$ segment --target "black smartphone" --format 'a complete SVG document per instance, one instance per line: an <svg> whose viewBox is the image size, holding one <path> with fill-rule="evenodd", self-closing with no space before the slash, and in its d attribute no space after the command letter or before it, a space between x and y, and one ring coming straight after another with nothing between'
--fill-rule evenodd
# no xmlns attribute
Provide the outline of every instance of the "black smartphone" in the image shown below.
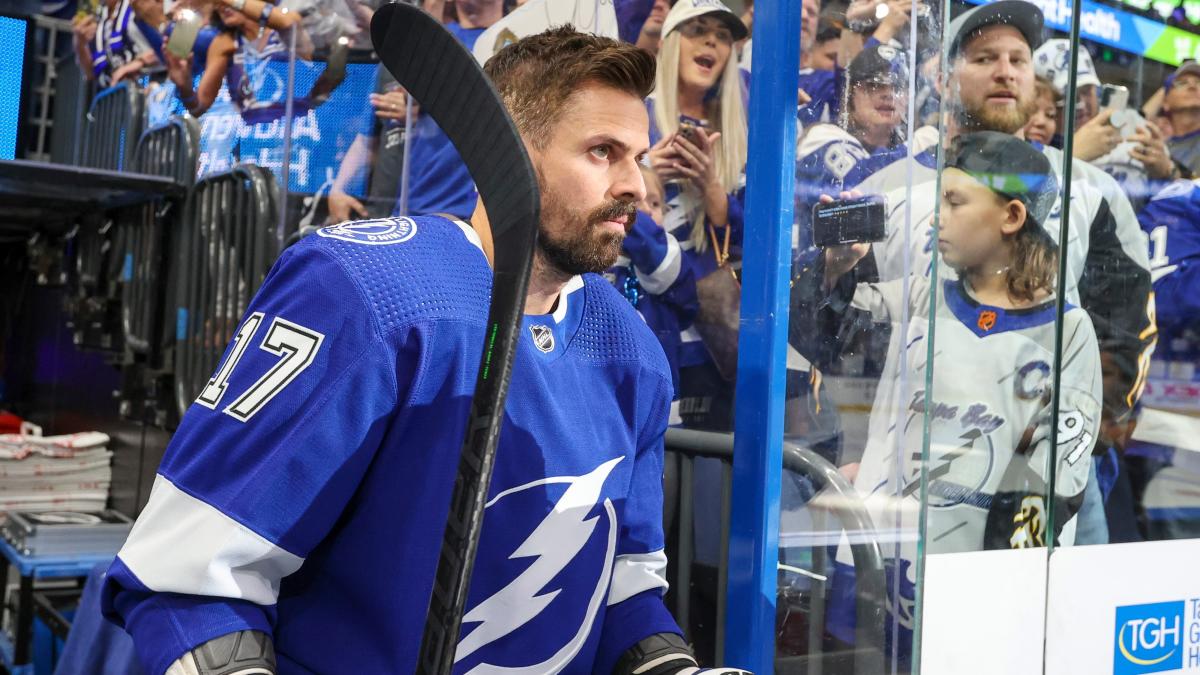
<svg viewBox="0 0 1200 675"><path fill-rule="evenodd" d="M882 241L886 236L886 202L884 196L874 195L860 198L818 204L813 207L812 220L813 241L816 246L824 248L833 246L857 243Z"/></svg>

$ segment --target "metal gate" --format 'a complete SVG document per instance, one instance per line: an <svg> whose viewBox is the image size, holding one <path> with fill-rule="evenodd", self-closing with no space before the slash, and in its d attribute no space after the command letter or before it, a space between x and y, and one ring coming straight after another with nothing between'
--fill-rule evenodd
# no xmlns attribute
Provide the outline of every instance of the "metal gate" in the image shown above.
<svg viewBox="0 0 1200 675"><path fill-rule="evenodd" d="M275 227L277 220L277 189L275 179L269 171L257 166L241 164L226 172L203 178L195 187L190 211L181 234L175 262L180 281L177 292L175 367L175 397L180 416L200 392L218 366L219 359L232 338L253 294L258 290L280 250Z"/></svg>
<svg viewBox="0 0 1200 675"><path fill-rule="evenodd" d="M93 100L85 120L83 146L81 164L86 167L113 170L126 170L132 165L134 153L144 126L144 94L134 85L124 82L98 93Z"/></svg>

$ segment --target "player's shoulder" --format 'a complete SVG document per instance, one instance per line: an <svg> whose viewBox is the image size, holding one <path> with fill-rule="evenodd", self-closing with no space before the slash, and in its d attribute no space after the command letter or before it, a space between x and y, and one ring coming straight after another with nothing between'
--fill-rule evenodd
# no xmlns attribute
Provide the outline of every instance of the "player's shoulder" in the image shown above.
<svg viewBox="0 0 1200 675"><path fill-rule="evenodd" d="M576 338L579 354L586 359L607 364L645 369L670 383L670 369L661 345L646 323L629 302L603 277L596 274L584 274L583 278L585 297L584 313Z"/></svg>
<svg viewBox="0 0 1200 675"><path fill-rule="evenodd" d="M477 236L467 224L436 216L389 218L346 222L319 229L286 252L298 261L329 259L338 265L376 315L383 330L425 319L430 320L478 315L478 308L487 306L492 276ZM294 265L302 270L305 264Z"/></svg>

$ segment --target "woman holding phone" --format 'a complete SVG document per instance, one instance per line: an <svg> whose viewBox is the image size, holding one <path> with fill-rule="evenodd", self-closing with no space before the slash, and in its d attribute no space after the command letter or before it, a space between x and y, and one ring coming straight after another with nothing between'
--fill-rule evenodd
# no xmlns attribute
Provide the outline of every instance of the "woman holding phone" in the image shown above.
<svg viewBox="0 0 1200 675"><path fill-rule="evenodd" d="M669 12L663 24L655 91L649 101L652 146L648 163L666 187L663 227L674 242L653 278L640 272L649 281L642 286L648 294L678 293L678 284L700 285L726 258L736 259L741 244L746 142L745 87L734 44L749 34L740 18L717 0L679 0ZM724 430L732 427L732 387L728 373L721 373L693 324L694 310L680 316L679 392L681 417L686 426ZM688 292L702 311L706 296ZM672 271L670 279L661 279L663 270Z"/></svg>
<svg viewBox="0 0 1200 675"><path fill-rule="evenodd" d="M270 60L288 60L287 30L297 29L301 19L299 14L264 0L219 0L217 14L221 32L211 41L206 56L206 66L197 86L193 87L193 57L181 58L170 49L164 50L169 76L177 89L177 95L190 114L198 117L208 110L216 99L223 79L227 80L230 95L243 116L253 109L265 107L255 99L253 73L257 63ZM305 45L299 45L297 50L303 53Z"/></svg>

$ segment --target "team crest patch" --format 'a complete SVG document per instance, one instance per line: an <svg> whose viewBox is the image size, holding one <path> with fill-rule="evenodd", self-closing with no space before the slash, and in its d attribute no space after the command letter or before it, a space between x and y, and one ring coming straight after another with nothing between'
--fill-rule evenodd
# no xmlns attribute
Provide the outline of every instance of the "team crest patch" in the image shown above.
<svg viewBox="0 0 1200 675"><path fill-rule="evenodd" d="M347 222L319 229L316 233L323 237L336 239L353 243L372 245L385 245L402 243L412 238L417 232L416 222L408 218L388 218L371 220Z"/></svg>
<svg viewBox="0 0 1200 675"><path fill-rule="evenodd" d="M977 326L984 331L989 331L995 326L997 315L995 311L989 310L983 310L978 314Z"/></svg>
<svg viewBox="0 0 1200 675"><path fill-rule="evenodd" d="M550 353L554 348L555 344L553 332L548 326L542 325L532 325L530 329L535 346L543 353Z"/></svg>

